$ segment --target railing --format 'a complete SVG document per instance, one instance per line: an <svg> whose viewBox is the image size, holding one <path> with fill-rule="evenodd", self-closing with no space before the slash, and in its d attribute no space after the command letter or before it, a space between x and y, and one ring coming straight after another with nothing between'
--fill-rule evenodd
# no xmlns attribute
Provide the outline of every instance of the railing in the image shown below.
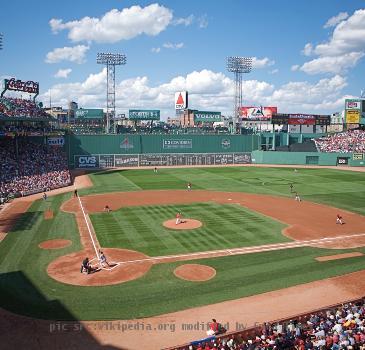
<svg viewBox="0 0 365 350"><path fill-rule="evenodd" d="M235 339L244 340L255 339L256 336L261 336L265 325L264 323L253 326L242 331L228 332L223 335L214 337L207 338L203 338L198 340L194 340L189 343L184 344L172 347L164 348L161 350L185 350L189 348L189 345L194 345L204 341L207 343L208 339L219 340L231 339L233 336ZM352 303L352 304L360 302L365 303L365 297L353 300L349 300L339 304L332 305L294 316L287 318L275 320L266 323L267 324L280 324L284 326L290 322L288 321L296 321L303 324L314 314L326 316L326 311L330 311L335 309L346 304Z"/></svg>

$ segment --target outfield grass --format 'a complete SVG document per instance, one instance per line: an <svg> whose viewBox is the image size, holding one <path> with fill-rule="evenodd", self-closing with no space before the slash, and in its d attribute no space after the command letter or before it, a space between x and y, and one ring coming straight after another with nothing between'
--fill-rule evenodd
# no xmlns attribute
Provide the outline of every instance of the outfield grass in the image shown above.
<svg viewBox="0 0 365 350"><path fill-rule="evenodd" d="M345 252L358 251L365 253L365 248L344 250L309 248L299 248L254 254L200 260L199 262L214 267L217 271L216 277L206 282L191 282L178 279L172 274L175 267L188 262L179 262L155 265L143 278L118 285L99 287L79 287L62 284L48 277L46 270L49 263L59 256L81 249L79 235L73 215L58 211L61 204L70 197L68 193L43 200L36 201L0 245L0 306L14 312L40 318L53 319L126 319L150 316L242 297L364 269L365 257L359 257L318 263L314 258L318 256ZM365 181L364 174L322 169L299 169L298 174L287 168L228 168L159 169L158 175L153 175L153 170L143 171L135 170L91 175L96 187L80 191L80 194L163 188L170 189L185 188L188 181L192 182L194 188L217 190L241 191L289 196L289 185L291 181L304 199L317 201L365 214ZM127 208L112 213L105 224L109 231L113 225L109 220L115 217L117 225L129 222L129 230L119 237L106 234L100 238L103 243L111 240L122 247L129 244L129 248L141 244L138 250L160 255L179 249L195 249L183 239L177 238L170 233L170 240L164 241L163 232L144 237L143 224L133 231L131 209ZM221 232L221 240L215 240L226 247L237 239L244 240L248 232L241 231L242 221L255 231L267 219L237 206L204 203L184 206L184 212L196 208L212 225L214 220L222 220L217 227L226 225L228 233ZM58 250L42 250L37 247L40 242L54 238L72 239L74 245ZM175 206L138 207L141 212L161 219L171 211L175 213ZM280 224L270 220L269 228L276 226L275 230L261 231L269 235L267 239L278 239L277 234L280 230ZM50 207L56 216L51 220L43 220L43 212ZM103 224L103 214L93 216L94 225ZM228 213L235 218L226 222L220 217ZM247 224L246 218L261 219ZM196 239L193 245L203 244ZM140 236L148 242L140 243ZM250 237L258 241L264 237ZM234 232L234 228L240 228L239 232ZM175 232L181 236L185 232ZM156 246L151 240L157 240Z"/></svg>
<svg viewBox="0 0 365 350"><path fill-rule="evenodd" d="M125 248L142 252L150 256L164 255L204 251L283 242L291 241L280 233L286 225L235 204L222 205L215 203L192 203L194 204L129 207L108 213L100 213L90 215L96 233L101 246ZM190 230L177 230L167 229L162 226L163 222L174 217L180 210L185 217L199 220L204 224L201 228Z"/></svg>
<svg viewBox="0 0 365 350"><path fill-rule="evenodd" d="M91 188L79 191L81 195L109 192L166 189L186 189L187 183L191 181L193 189L198 189L243 192L283 196L291 196L289 186L292 182L295 189L304 200L327 204L352 211L365 215L365 174L360 172L352 172L333 169L299 169L295 173L292 168L230 167L216 167L214 168L176 168L168 169L160 168L157 174L153 174L153 169L143 170L126 170L106 172L98 172L90 176L95 186Z"/></svg>

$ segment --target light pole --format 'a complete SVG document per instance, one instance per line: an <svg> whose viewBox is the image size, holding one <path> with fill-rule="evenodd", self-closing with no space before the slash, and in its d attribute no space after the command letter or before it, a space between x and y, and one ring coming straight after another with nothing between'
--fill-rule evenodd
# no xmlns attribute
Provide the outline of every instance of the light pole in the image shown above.
<svg viewBox="0 0 365 350"><path fill-rule="evenodd" d="M0 33L0 50L2 50L3 46L3 35L4 34Z"/></svg>
<svg viewBox="0 0 365 350"><path fill-rule="evenodd" d="M252 57L243 57L231 56L227 58L227 70L234 73L235 83L235 91L234 104L233 117L233 121L235 128L239 124L239 109L242 105L242 73L249 73L252 69Z"/></svg>
<svg viewBox="0 0 365 350"><path fill-rule="evenodd" d="M101 64L106 65L107 69L107 114L106 133L110 133L110 120L112 117L113 123L113 130L115 134L116 128L115 121L114 119L116 114L115 111L115 65L122 65L126 64L126 56L123 54L101 53L97 53L97 64Z"/></svg>

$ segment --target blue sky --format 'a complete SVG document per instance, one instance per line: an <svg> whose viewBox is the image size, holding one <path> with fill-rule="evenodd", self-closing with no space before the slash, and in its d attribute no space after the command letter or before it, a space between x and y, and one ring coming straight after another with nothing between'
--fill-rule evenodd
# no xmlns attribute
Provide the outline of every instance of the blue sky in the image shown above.
<svg viewBox="0 0 365 350"><path fill-rule="evenodd" d="M189 92L189 107L202 110L220 111L227 115L231 114L233 103L233 76L225 69L227 56L254 56L254 67L251 73L244 75L243 96L245 106L277 106L280 112L332 113L343 109L345 97L357 97L365 86L365 1L305 0L300 1L270 0L245 1L241 0L196 0L147 2L99 0L27 1L15 0L3 2L0 14L0 31L4 36L3 49L0 53L0 78L15 77L19 79L39 81L41 93L39 97L48 107L50 91L53 106L67 106L67 101L74 100L83 108L105 108L106 84L106 73L102 66L96 64L96 52L124 53L127 57L127 64L116 69L116 106L119 113L127 112L129 108L161 109L163 118L174 115L174 91L185 90Z"/></svg>

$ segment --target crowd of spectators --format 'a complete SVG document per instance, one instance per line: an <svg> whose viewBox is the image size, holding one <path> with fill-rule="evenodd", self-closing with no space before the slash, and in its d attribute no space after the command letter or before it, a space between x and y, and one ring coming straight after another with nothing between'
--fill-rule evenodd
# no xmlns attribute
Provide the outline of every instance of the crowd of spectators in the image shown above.
<svg viewBox="0 0 365 350"><path fill-rule="evenodd" d="M332 135L326 137L322 137L318 139L313 139L319 152L324 152L353 153L351 152L361 153L365 152L365 130L351 130L349 131L343 132Z"/></svg>
<svg viewBox="0 0 365 350"><path fill-rule="evenodd" d="M181 350L289 350L293 349L300 350L365 350L365 306L364 302L358 302L345 304L335 309L314 313L300 321L294 319L287 322L271 324L266 323L256 330L255 335L250 338L243 337L239 334L221 338L214 338L210 340L199 342L194 342L186 347L178 348Z"/></svg>
<svg viewBox="0 0 365 350"><path fill-rule="evenodd" d="M0 115L7 117L18 117L41 118L50 118L50 116L44 111L42 107L38 105L32 100L30 100L19 98L2 97L0 100Z"/></svg>
<svg viewBox="0 0 365 350"><path fill-rule="evenodd" d="M71 183L70 171L68 170L66 157L61 151L59 147L53 146L47 146L29 141L29 138L18 137L17 139L12 139L6 138L0 139L0 198L7 198L10 196L20 196L66 186ZM18 143L17 148L14 142Z"/></svg>

